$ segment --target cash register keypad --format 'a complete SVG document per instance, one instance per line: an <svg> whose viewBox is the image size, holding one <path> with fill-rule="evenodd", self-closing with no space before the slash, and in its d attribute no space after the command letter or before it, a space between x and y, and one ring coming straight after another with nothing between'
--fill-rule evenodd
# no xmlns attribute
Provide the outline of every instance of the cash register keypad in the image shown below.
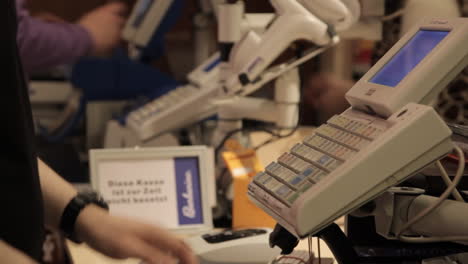
<svg viewBox="0 0 468 264"><path fill-rule="evenodd" d="M353 134L338 128L328 125L323 125L317 129L316 133L326 138L333 140L350 148L357 151L365 147L370 141L365 139L362 137Z"/></svg>
<svg viewBox="0 0 468 264"><path fill-rule="evenodd" d="M318 135L313 135L304 139L304 144L310 147L321 150L330 155L342 161L347 159L354 155L357 152L347 147L334 142L323 137Z"/></svg>
<svg viewBox="0 0 468 264"><path fill-rule="evenodd" d="M327 154L309 147L301 143L297 143L291 150L291 154L292 153L300 158L304 159L304 160L322 168L328 171L332 171L333 170L340 165L340 161L331 157L331 156Z"/></svg>
<svg viewBox="0 0 468 264"><path fill-rule="evenodd" d="M188 85L186 86L181 86L174 90L148 103L144 106L132 112L129 117L138 123L143 122L152 116L157 115L171 107L171 106L179 104L181 100L182 101L191 96L199 91L198 89Z"/></svg>
<svg viewBox="0 0 468 264"><path fill-rule="evenodd" d="M295 191L310 187L311 183L308 180L306 175L297 174L283 166L277 163L273 162L271 164L266 167L266 172L269 174L274 176Z"/></svg>
<svg viewBox="0 0 468 264"><path fill-rule="evenodd" d="M294 155L289 153L285 153L278 158L278 163L292 170L296 173L299 173L303 171L308 168L309 168L310 164Z"/></svg>
<svg viewBox="0 0 468 264"><path fill-rule="evenodd" d="M383 130L371 125L342 116L334 116L325 124L316 129L313 134L305 138L302 143L298 143L292 147L289 153L285 153L278 158L277 162L272 162L266 167L265 172L258 173L254 178L254 182L277 199L288 206L291 206L300 195L319 182L345 162L356 154L373 140L383 133Z"/></svg>
<svg viewBox="0 0 468 264"><path fill-rule="evenodd" d="M372 140L379 136L383 131L375 126L363 124L363 123L353 120L350 119L346 117L338 115L333 116L328 122L329 124L346 130L366 138L370 140Z"/></svg>

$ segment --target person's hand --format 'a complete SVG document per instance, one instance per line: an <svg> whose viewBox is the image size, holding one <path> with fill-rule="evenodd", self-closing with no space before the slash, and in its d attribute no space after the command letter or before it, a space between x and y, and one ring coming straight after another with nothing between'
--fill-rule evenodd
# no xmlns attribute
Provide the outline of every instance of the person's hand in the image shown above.
<svg viewBox="0 0 468 264"><path fill-rule="evenodd" d="M124 16L127 10L127 6L121 2L113 2L97 8L84 15L77 23L85 28L91 35L93 42L93 55L102 56L109 55L114 48L120 43L121 32L125 22Z"/></svg>
<svg viewBox="0 0 468 264"><path fill-rule="evenodd" d="M191 250L182 240L177 238L167 231L158 227L128 219L110 215L102 209L93 205L89 205L79 215L76 223L75 230L78 239L87 243L95 249L104 254L114 258L137 258L142 260L147 264L164 264L173 263L188 264L198 264L197 260Z"/></svg>

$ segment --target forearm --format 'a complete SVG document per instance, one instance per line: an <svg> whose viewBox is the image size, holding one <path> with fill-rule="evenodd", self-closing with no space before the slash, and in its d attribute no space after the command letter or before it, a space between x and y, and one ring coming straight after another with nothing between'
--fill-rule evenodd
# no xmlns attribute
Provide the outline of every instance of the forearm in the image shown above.
<svg viewBox="0 0 468 264"><path fill-rule="evenodd" d="M177 238L164 229L137 221L110 215L104 209L92 204L83 209L79 214L74 227L74 235L80 241L86 242L87 244L102 253L115 258L127 258L132 257L143 260L147 263L166 263L197 264L197 260L188 246L181 240ZM72 186L62 179L52 170L38 158L39 177L41 183L47 224L58 228L64 207L65 208L68 203L77 193ZM5 263L30 263L26 262L10 261ZM0 256L4 256L3 255L0 248Z"/></svg>
<svg viewBox="0 0 468 264"><path fill-rule="evenodd" d="M79 25L66 23L53 23L44 21L31 17L20 1L18 8L18 31L17 40L23 66L27 72L38 70L63 64L69 64L73 63L81 57L90 53L93 45L89 32Z"/></svg>
<svg viewBox="0 0 468 264"><path fill-rule="evenodd" d="M59 226L63 211L66 206L70 201L77 193L74 187L62 178L41 160L38 158L38 166L40 182L42 187L42 191L44 204L45 216L45 221L47 225L58 228Z"/></svg>
<svg viewBox="0 0 468 264"><path fill-rule="evenodd" d="M38 262L36 262L25 254L13 247L12 247L6 243L4 241L0 240L0 254L2 263L13 263L30 264L34 264Z"/></svg>

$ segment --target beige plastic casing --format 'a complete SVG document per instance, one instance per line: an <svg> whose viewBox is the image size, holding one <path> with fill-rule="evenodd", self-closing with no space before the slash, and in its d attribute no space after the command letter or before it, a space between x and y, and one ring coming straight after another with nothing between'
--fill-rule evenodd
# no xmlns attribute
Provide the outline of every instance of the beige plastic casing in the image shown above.
<svg viewBox="0 0 468 264"><path fill-rule="evenodd" d="M450 139L451 134L450 130L432 107L410 103L386 120L357 111L350 108L340 115L385 129L381 135L350 158L320 181L305 192L289 208L253 182L249 186L248 195L253 202L277 220L279 224L298 237L304 237L310 234L314 234L340 217L350 212L374 198L386 190L411 176L435 160L443 156L452 150L453 145Z"/></svg>

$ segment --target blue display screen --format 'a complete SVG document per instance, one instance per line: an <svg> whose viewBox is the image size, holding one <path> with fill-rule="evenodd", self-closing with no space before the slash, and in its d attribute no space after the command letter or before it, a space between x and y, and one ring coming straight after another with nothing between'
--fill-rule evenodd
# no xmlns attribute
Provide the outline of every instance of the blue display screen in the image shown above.
<svg viewBox="0 0 468 264"><path fill-rule="evenodd" d="M426 57L449 33L449 31L419 30L415 35L399 52L370 79L370 82L387 86L394 87L398 85L402 79Z"/></svg>

